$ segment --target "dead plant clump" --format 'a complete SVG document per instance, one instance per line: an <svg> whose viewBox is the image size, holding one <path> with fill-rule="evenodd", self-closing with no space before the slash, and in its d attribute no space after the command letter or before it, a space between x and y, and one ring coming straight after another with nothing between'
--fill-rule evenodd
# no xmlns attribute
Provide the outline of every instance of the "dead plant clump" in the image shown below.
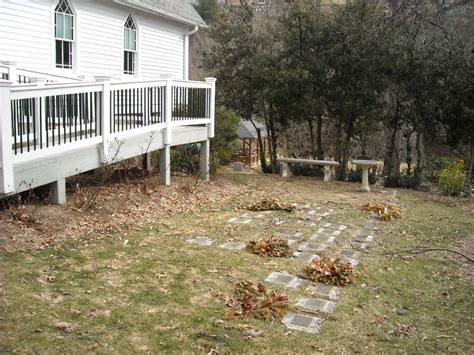
<svg viewBox="0 0 474 355"><path fill-rule="evenodd" d="M324 257L312 261L311 263L304 267L304 273L307 279L312 281L319 282L329 285L345 286L352 283L361 276L360 272L354 269L353 265L338 258Z"/></svg>
<svg viewBox="0 0 474 355"><path fill-rule="evenodd" d="M247 209L251 211L258 211L279 210L283 210L289 212L293 212L295 208L295 206L291 204L287 204L279 202L277 199L271 198L265 198L258 202L254 203L248 206Z"/></svg>
<svg viewBox="0 0 474 355"><path fill-rule="evenodd" d="M39 223L37 215L37 211L35 207L22 204L10 207L9 211L12 221L21 227L30 228L37 226Z"/></svg>
<svg viewBox="0 0 474 355"><path fill-rule="evenodd" d="M293 254L294 250L288 245L288 241L279 238L274 236L261 238L257 241L249 241L246 246L247 251L261 256L276 257L289 257Z"/></svg>
<svg viewBox="0 0 474 355"><path fill-rule="evenodd" d="M236 284L233 296L226 298L226 305L232 309L225 312L226 316L231 317L253 317L270 321L279 320L287 313L289 307L288 298L286 295L278 293L277 291L268 289L261 283L255 283L248 281L241 281Z"/></svg>
<svg viewBox="0 0 474 355"><path fill-rule="evenodd" d="M395 218L401 218L401 212L398 206L386 203L367 203L362 206L362 210L375 213L380 220L387 221L393 220Z"/></svg>

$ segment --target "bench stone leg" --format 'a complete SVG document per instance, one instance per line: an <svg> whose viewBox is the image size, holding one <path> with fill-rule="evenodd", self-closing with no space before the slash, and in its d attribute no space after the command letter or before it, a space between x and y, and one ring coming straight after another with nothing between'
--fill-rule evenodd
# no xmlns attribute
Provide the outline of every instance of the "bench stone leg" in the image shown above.
<svg viewBox="0 0 474 355"><path fill-rule="evenodd" d="M66 183L65 179L60 179L50 184L51 196L51 202L54 204L64 204L66 201Z"/></svg>
<svg viewBox="0 0 474 355"><path fill-rule="evenodd" d="M324 182L328 182L332 180L333 172L333 168L330 166L324 166Z"/></svg>
<svg viewBox="0 0 474 355"><path fill-rule="evenodd" d="M279 164L280 166L280 173L281 177L285 177L284 178L288 177L288 163L285 163L283 162Z"/></svg>

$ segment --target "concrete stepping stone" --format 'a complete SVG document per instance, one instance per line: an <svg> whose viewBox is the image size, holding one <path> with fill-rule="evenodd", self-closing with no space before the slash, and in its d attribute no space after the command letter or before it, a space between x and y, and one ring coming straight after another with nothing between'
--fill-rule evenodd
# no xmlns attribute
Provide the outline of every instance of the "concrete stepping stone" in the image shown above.
<svg viewBox="0 0 474 355"><path fill-rule="evenodd" d="M355 248L363 250L370 248L370 244L358 242L356 241L351 241L352 246Z"/></svg>
<svg viewBox="0 0 474 355"><path fill-rule="evenodd" d="M265 216L263 213L255 212L247 212L240 216L241 219L250 219L261 218Z"/></svg>
<svg viewBox="0 0 474 355"><path fill-rule="evenodd" d="M221 248L231 250L241 250L245 249L246 245L246 243L238 241L230 241L220 245L219 248Z"/></svg>
<svg viewBox="0 0 474 355"><path fill-rule="evenodd" d="M356 250L343 249L340 253L341 256L346 258L357 259L361 256L361 252L355 251Z"/></svg>
<svg viewBox="0 0 474 355"><path fill-rule="evenodd" d="M349 227L346 225L341 225L329 223L327 223L323 225L323 228L337 230L343 231L347 229Z"/></svg>
<svg viewBox="0 0 474 355"><path fill-rule="evenodd" d="M309 263L316 259L317 259L321 258L317 255L309 253L296 251L296 252L293 253L293 255L296 259L305 263Z"/></svg>
<svg viewBox="0 0 474 355"><path fill-rule="evenodd" d="M289 312L282 320L282 322L288 329L302 331L312 334L318 333L321 329L322 319L312 316L297 313Z"/></svg>
<svg viewBox="0 0 474 355"><path fill-rule="evenodd" d="M342 231L338 230L332 230L323 228L319 228L315 233L320 234L324 234L334 236L338 236L342 234Z"/></svg>
<svg viewBox="0 0 474 355"><path fill-rule="evenodd" d="M199 245L204 246L209 246L214 243L215 240L208 237L198 236L191 239L188 239L187 242L190 243Z"/></svg>
<svg viewBox="0 0 474 355"><path fill-rule="evenodd" d="M315 253L320 253L325 251L328 247L328 245L316 243L303 243L298 247L298 251L304 252Z"/></svg>
<svg viewBox="0 0 474 355"><path fill-rule="evenodd" d="M235 217L228 220L229 223L238 224L247 224L251 222L253 220L249 218L245 218Z"/></svg>
<svg viewBox="0 0 474 355"><path fill-rule="evenodd" d="M284 221L280 218L276 217L264 223L264 225L280 225L284 223Z"/></svg>
<svg viewBox="0 0 474 355"><path fill-rule="evenodd" d="M282 239L303 238L304 234L303 232L295 231L284 231L278 234Z"/></svg>
<svg viewBox="0 0 474 355"><path fill-rule="evenodd" d="M326 217L331 215L331 212L324 212L313 210L312 210L308 212L308 215L314 215L312 216L316 215L322 217Z"/></svg>
<svg viewBox="0 0 474 355"><path fill-rule="evenodd" d="M298 224L312 227L316 226L316 223L313 222L315 221L307 220L298 219L296 222Z"/></svg>
<svg viewBox="0 0 474 355"><path fill-rule="evenodd" d="M321 283L316 284L318 285L308 287L307 292L308 292L312 295L329 299L329 300L334 301L338 300L340 296L340 288L339 288L335 286L328 285Z"/></svg>
<svg viewBox="0 0 474 355"><path fill-rule="evenodd" d="M311 235L310 241L318 241L316 242L327 244L331 244L335 242L336 238L336 237L333 236L320 234L317 233L312 236Z"/></svg>
<svg viewBox="0 0 474 355"><path fill-rule="evenodd" d="M301 284L303 280L295 276L283 273L277 272L273 272L265 279L265 283L266 282L274 284L280 284L285 286L289 288L296 288Z"/></svg>
<svg viewBox="0 0 474 355"><path fill-rule="evenodd" d="M300 308L304 310L315 312L316 311L326 313L331 313L334 311L336 304L335 302L322 299L318 298L302 298L296 303L296 307Z"/></svg>
<svg viewBox="0 0 474 355"><path fill-rule="evenodd" d="M357 242L364 243L369 243L373 241L374 240L374 236L369 234L358 234L353 240Z"/></svg>
<svg viewBox="0 0 474 355"><path fill-rule="evenodd" d="M305 203L297 202L292 204L294 205L293 206L297 209L303 210L306 209L310 209L311 207L311 205Z"/></svg>
<svg viewBox="0 0 474 355"><path fill-rule="evenodd" d="M347 257L342 257L342 261L343 260L348 263L351 263L354 267L358 265L359 262L358 259L355 259Z"/></svg>

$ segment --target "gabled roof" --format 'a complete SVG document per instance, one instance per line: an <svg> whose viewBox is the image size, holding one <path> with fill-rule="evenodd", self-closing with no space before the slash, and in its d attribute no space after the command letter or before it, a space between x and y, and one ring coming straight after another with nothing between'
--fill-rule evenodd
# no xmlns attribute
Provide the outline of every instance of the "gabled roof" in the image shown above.
<svg viewBox="0 0 474 355"><path fill-rule="evenodd" d="M191 0L114 0L115 2L144 11L162 16L183 23L191 25L206 26L206 24L199 14L192 5L195 1Z"/></svg>
<svg viewBox="0 0 474 355"><path fill-rule="evenodd" d="M257 139L258 137L257 132L255 128L251 122L247 120L241 120L240 124L238 127L236 132L239 138L244 139ZM261 135L261 136L266 138L267 134L266 126L260 123L256 122L255 121L255 125L260 129Z"/></svg>

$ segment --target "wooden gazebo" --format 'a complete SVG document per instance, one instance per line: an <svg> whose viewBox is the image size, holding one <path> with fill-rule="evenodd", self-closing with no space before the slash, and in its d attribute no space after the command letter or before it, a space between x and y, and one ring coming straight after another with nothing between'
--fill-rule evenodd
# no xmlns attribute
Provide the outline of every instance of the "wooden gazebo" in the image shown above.
<svg viewBox="0 0 474 355"><path fill-rule="evenodd" d="M240 124L237 130L237 134L241 142L240 148L234 153L234 159L250 167L254 165L258 165L260 160L260 154L266 154L267 148L267 133L266 126L260 123L255 122L256 127L260 129L261 137L265 139L263 139L263 146L261 150L258 143L258 136L257 131L253 124L249 121L245 120L241 120Z"/></svg>

